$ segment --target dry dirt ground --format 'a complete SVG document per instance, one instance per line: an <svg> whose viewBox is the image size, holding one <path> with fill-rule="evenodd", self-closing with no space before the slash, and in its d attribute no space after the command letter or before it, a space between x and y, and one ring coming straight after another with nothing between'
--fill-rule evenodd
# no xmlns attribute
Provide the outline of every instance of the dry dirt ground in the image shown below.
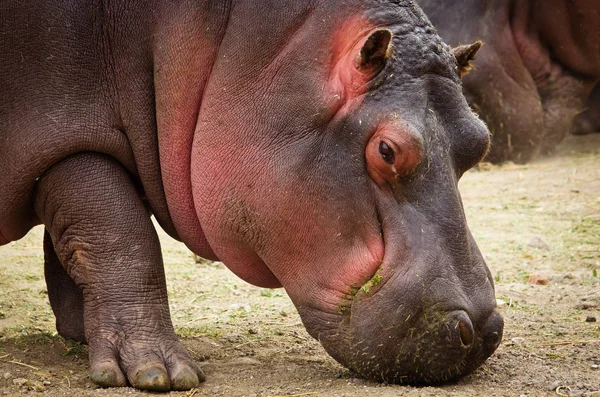
<svg viewBox="0 0 600 397"><path fill-rule="evenodd" d="M238 279L221 264L197 264L185 247L161 233L173 319L178 333L209 379L197 390L170 394L177 396L520 396L563 395L600 397L600 134L591 136L572 138L553 156L528 165L483 166L466 174L460 184L470 226L495 278L498 299L505 303L500 309L506 321L504 341L496 353L480 369L456 383L440 387L412 387L376 384L356 377L329 358L317 342L306 333L294 308L283 290L266 290L251 286ZM56 335L43 278L42 229L38 227L22 240L0 248L0 395L122 396L148 394L130 389L96 389L88 380L86 347L65 341ZM542 282L547 278L548 285L531 284L536 278Z"/></svg>

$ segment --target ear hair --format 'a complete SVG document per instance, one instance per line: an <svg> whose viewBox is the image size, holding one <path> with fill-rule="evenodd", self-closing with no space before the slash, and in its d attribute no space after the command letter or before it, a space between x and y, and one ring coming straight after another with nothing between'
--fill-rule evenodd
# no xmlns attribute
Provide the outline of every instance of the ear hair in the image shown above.
<svg viewBox="0 0 600 397"><path fill-rule="evenodd" d="M387 60L391 54L391 46L392 32L386 29L382 29L374 32L368 37L356 58L355 66L358 70L369 73L374 75L383 69Z"/></svg>
<svg viewBox="0 0 600 397"><path fill-rule="evenodd" d="M471 60L475 60L475 56L477 52L483 44L483 41L478 40L473 43L466 45L460 45L452 49L452 51L457 61L459 69L459 75L461 78L474 68L471 64Z"/></svg>

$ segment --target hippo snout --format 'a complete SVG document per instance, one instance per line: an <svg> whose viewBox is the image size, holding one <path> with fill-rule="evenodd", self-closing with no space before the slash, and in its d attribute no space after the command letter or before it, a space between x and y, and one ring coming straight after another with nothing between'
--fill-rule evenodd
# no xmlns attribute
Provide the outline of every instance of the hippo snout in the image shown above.
<svg viewBox="0 0 600 397"><path fill-rule="evenodd" d="M319 339L326 350L339 362L366 378L382 382L404 384L438 384L456 379L471 372L485 361L499 346L503 332L503 319L495 308L495 301L490 299L458 309L449 307L442 303L423 306L424 296L389 296L385 287L369 296L357 294L351 308L345 312L335 328L326 331L311 329L310 321L306 322L309 332Z"/></svg>
<svg viewBox="0 0 600 397"><path fill-rule="evenodd" d="M435 384L450 381L470 372L481 364L496 350L502 337L503 327L502 317L494 310L490 314L479 319L472 319L464 309L445 312L433 311L425 314L413 322L404 320L393 327L383 327L374 339L371 334L372 343L364 339L354 340L352 348L353 353L346 364L351 368L367 378L390 383Z"/></svg>

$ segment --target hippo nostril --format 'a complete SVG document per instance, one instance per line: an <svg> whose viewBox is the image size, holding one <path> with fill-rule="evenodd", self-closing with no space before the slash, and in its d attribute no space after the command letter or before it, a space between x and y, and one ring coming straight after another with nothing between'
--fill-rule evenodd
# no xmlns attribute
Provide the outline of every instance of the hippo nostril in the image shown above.
<svg viewBox="0 0 600 397"><path fill-rule="evenodd" d="M473 327L471 321L467 319L466 322L463 318L458 321L458 326L459 330L461 343L462 347L470 347L474 340L474 332Z"/></svg>
<svg viewBox="0 0 600 397"><path fill-rule="evenodd" d="M484 326L482 331L483 341L483 346L485 350L489 352L489 354L496 350L499 345L502 338L503 331L503 327L504 323L502 318L498 312L494 311L489 317L486 322Z"/></svg>
<svg viewBox="0 0 600 397"><path fill-rule="evenodd" d="M486 340L486 345L490 346L489 347L494 349L497 348L500 342L501 338L501 336L499 332L495 331L490 333L485 336Z"/></svg>

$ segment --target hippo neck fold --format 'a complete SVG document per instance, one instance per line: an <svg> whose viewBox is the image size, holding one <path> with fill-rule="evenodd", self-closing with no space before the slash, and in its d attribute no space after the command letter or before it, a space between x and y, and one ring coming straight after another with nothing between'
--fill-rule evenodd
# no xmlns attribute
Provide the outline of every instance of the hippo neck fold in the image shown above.
<svg viewBox="0 0 600 397"><path fill-rule="evenodd" d="M229 1L213 3L198 3L194 9L185 8L184 4L177 5L160 3L159 19L154 29L153 57L158 145L161 168L161 176L169 214L179 237L193 252L210 259L218 259L207 241L197 216L194 206L192 185L190 177L190 166L193 141L205 87L210 77L211 71L219 50L219 45L226 31L231 5Z"/></svg>

